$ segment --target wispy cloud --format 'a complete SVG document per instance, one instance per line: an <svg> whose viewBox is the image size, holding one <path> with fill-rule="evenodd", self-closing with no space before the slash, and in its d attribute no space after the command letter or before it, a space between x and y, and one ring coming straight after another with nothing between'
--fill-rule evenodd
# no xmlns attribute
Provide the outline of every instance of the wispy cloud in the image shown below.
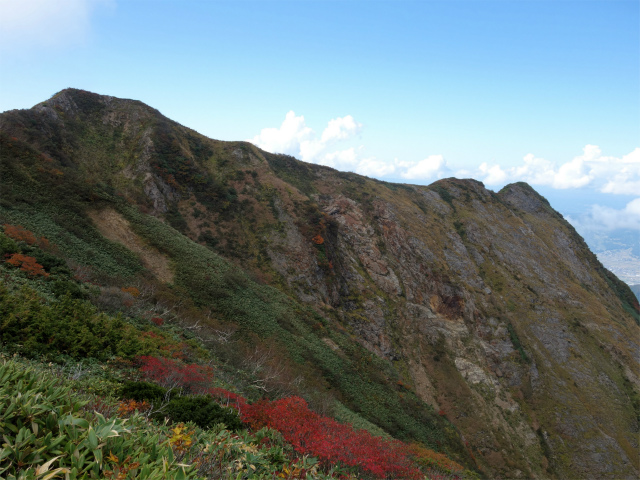
<svg viewBox="0 0 640 480"><path fill-rule="evenodd" d="M624 208L619 209L598 205L592 205L589 211L577 218L569 218L568 220L580 230L589 231L609 231L623 229L636 230L640 231L640 198L636 198L628 203Z"/></svg>
<svg viewBox="0 0 640 480"><path fill-rule="evenodd" d="M426 158L415 163L405 163L397 165L403 170L399 172L402 178L410 180L421 180L430 179L436 177L441 179L446 171L447 173L446 161L442 155L431 155Z"/></svg>
<svg viewBox="0 0 640 480"><path fill-rule="evenodd" d="M97 7L114 6L116 0L0 0L0 49L6 54L11 52L18 53L33 48L56 48L84 41L90 31L92 15Z"/></svg>

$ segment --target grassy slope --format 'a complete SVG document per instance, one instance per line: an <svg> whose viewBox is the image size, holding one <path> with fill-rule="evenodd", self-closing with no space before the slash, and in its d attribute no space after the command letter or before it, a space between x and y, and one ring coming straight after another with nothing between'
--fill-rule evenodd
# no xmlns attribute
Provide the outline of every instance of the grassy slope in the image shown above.
<svg viewBox="0 0 640 480"><path fill-rule="evenodd" d="M399 438L417 440L435 448L442 448L464 461L466 452L453 428L410 393L401 399L396 393L394 383L396 374L390 364L376 358L343 333L327 328L326 321L306 307L300 305L276 289L256 283L209 249L191 241L172 228L154 218L139 212L120 198L112 195L110 187L86 178L72 166L66 166L64 158L44 155L21 142L2 134L1 158L2 177L0 212L2 223L21 224L57 245L63 255L77 264L90 266L97 281L126 286L135 281L153 281L144 277L140 262L131 252L101 236L86 216L87 209L113 208L120 211L132 224L137 233L172 259L177 277L171 293L175 299L193 304L194 311L211 310L218 324L232 324L240 327L236 335L249 343L252 335L257 335L262 341L277 342L286 351L294 369L304 376L310 389L330 390L347 406ZM320 340L318 332L333 339L347 355L338 355ZM313 331L320 326L321 332Z"/></svg>
<svg viewBox="0 0 640 480"><path fill-rule="evenodd" d="M65 128L50 127L52 134L44 137L38 132L39 117L32 111L11 113L25 127L14 132L38 147L38 151L5 137L15 162L3 161L4 174L0 207L6 221L23 224L58 244L66 257L93 268L95 275L108 283L154 282L144 275L140 260L119 244L103 239L85 215L87 209L114 209L127 218L140 238L172 259L176 282L170 289L158 287L164 297L191 304L194 318L205 318L209 311L216 326L230 323L239 327L236 337L278 341L295 371L305 377L308 391L329 391L346 405L400 438L417 438L432 445L445 440L444 448L466 456L450 426L395 383L407 376L401 361L392 366L362 349L328 311L323 319L310 309L292 300L290 287L269 265L264 238L282 229L277 204L284 204L300 231L310 238L318 227L318 209L311 194L344 194L358 201L369 219L374 218L373 199L388 200L409 210L418 210L430 220L424 234L445 238L449 227L424 206L418 190L410 186L389 184L296 161L288 156L266 154L245 143L214 142L161 116L138 102L119 103L115 113L124 119L109 125L102 122L105 107L90 94L73 92L82 113L76 117L58 108ZM141 143L149 130L156 150L151 169L184 198L167 212L166 220L181 233L142 213L150 208L141 186L120 173L137 165L142 155ZM484 314L510 317L512 338L521 337L523 360L533 348L523 329L528 315L516 308L530 301L524 290ZM456 229L464 243L464 224L474 212L468 209L467 200L455 200L449 192L449 182L440 182L429 188L455 209ZM620 300L606 299L614 311L621 302L633 315L633 304L628 298L627 291L602 269L603 289L612 288ZM457 280L443 260L445 253L440 245L433 248L435 276L455 289ZM500 270L479 272L495 292L507 288L514 279L512 273ZM442 366L430 373L445 385L459 374L452 364L448 370ZM449 395L462 411L468 393L455 384ZM249 277L217 255L211 249L251 271ZM345 354L336 354L320 338L329 337ZM329 236L322 254L334 261ZM126 122L133 112L141 119L137 126ZM358 308L344 312L357 320ZM188 240L182 234L206 244L209 249ZM573 234L567 232L581 250L585 248ZM491 200L498 208L502 199L495 195ZM383 295L392 310L395 301ZM345 300L357 303L363 299L355 297ZM612 373L623 384L624 376ZM331 275L324 277L331 287ZM264 285L278 285L279 291ZM41 150L50 161L39 156ZM453 182L454 189L464 186Z"/></svg>

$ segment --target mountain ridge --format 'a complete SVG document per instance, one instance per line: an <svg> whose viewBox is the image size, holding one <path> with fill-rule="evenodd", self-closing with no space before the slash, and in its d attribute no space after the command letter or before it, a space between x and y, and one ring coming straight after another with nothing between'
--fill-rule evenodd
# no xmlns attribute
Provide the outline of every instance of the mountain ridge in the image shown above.
<svg viewBox="0 0 640 480"><path fill-rule="evenodd" d="M326 333L334 330L362 346L384 365L380 386L399 382L448 421L469 446L457 447L461 459L472 465L466 447L486 476L510 478L590 476L630 478L637 474L637 405L631 400L638 392L638 303L630 290L602 266L573 228L529 184L510 184L496 194L476 180L442 179L428 186L391 184L265 152L248 143L211 140L162 116L158 111L141 103L68 88L30 109L0 113L3 148L3 185L0 214L9 223L19 220L43 234L45 221L35 222L29 215L47 216L48 234L76 262L81 256L60 232L73 232L62 217L73 213L83 227L97 233L115 230L109 221L129 226L138 239L129 242L114 235L111 248L134 260L144 267L144 248L164 255L174 276L155 274L156 280L182 289L198 309L221 304L214 289L199 287L206 277L186 279L177 259L185 253L155 237L157 217L210 251L247 270L250 280L215 270L248 289L249 281L273 286L296 303L312 309L319 322L313 336L339 357L354 358L344 342ZM324 371L320 376L354 409L357 403L335 372ZM46 203L60 205L61 212L46 212ZM364 418L380 423L370 409ZM616 405L620 412L611 412L607 405Z"/></svg>

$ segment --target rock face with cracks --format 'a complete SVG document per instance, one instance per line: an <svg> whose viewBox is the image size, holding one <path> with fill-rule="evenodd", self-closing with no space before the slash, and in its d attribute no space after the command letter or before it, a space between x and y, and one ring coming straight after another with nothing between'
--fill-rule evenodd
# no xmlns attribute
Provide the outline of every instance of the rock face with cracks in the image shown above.
<svg viewBox="0 0 640 480"><path fill-rule="evenodd" d="M496 194L474 180L445 179L428 186L390 184L264 152L247 143L213 141L167 119L142 103L67 89L30 110L6 112L0 116L0 130L77 169L89 181L98 180L144 212L165 219L195 241L205 244L334 322L368 350L393 365L406 386L453 424L480 469L490 478L637 478L640 472L638 443L640 330L638 304L628 288L603 268L574 229L534 189L523 183L511 184ZM166 262L162 260L163 281L172 281ZM339 353L341 348L326 337L326 344Z"/></svg>

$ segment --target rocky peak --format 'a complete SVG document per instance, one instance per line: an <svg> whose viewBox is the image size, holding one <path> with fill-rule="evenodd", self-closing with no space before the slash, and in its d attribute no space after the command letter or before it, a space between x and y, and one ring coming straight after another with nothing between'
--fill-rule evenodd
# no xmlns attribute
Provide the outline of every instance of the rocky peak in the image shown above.
<svg viewBox="0 0 640 480"><path fill-rule="evenodd" d="M512 205L525 212L532 213L539 213L544 211L548 212L551 208L549 202L541 195L534 190L531 186L524 182L518 182L507 185L500 190L499 196Z"/></svg>

